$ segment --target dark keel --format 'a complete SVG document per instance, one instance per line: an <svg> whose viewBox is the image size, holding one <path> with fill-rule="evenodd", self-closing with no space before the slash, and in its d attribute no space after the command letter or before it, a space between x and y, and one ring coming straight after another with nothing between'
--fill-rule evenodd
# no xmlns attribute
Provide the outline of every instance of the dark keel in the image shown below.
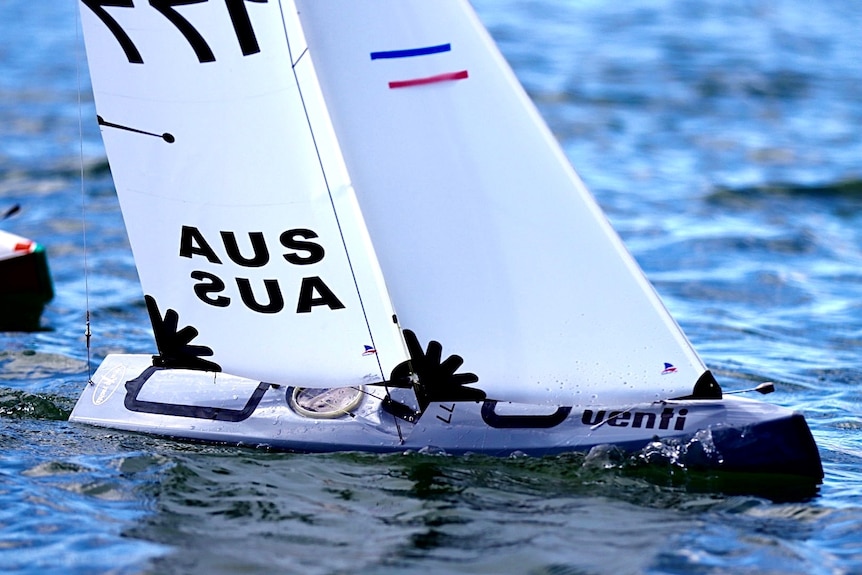
<svg viewBox="0 0 862 575"><path fill-rule="evenodd" d="M708 433L702 431L686 438L655 441L635 452L641 464L632 468L632 472L653 482L680 487L692 492L709 493L718 492L729 494L759 496L778 502L805 501L817 496L824 475L819 453L804 417L796 412L784 417L741 427L711 427Z"/></svg>
<svg viewBox="0 0 862 575"><path fill-rule="evenodd" d="M779 474L810 479L819 483L824 476L820 455L807 423L801 414L795 413L788 417L757 424L744 428L717 428L712 430L712 437L716 450L722 457L721 470L757 474Z"/></svg>

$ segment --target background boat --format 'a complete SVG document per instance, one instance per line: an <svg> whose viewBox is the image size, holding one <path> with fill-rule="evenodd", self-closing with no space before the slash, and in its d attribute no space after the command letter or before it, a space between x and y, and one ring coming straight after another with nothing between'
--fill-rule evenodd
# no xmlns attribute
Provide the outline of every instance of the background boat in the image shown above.
<svg viewBox="0 0 862 575"><path fill-rule="evenodd" d="M36 242L0 229L0 330L17 331L34 331L40 328L41 315L45 306L53 297L54 293L45 248Z"/></svg>

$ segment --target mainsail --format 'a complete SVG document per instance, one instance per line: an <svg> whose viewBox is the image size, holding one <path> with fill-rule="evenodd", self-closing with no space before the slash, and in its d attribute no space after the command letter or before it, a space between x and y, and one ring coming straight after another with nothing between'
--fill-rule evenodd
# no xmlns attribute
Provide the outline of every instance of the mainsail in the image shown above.
<svg viewBox="0 0 862 575"><path fill-rule="evenodd" d="M402 326L464 358L463 369L479 375L478 386L494 397L568 405L657 399L688 394L706 369L574 171L466 0L297 0L301 22L339 142Z"/></svg>
<svg viewBox="0 0 862 575"><path fill-rule="evenodd" d="M407 356L400 326L464 359L463 369L479 376L477 386L494 399L574 405L641 402L689 394L705 368L575 173L466 0L163 0L82 0L85 34L97 109L129 236L161 350L176 365L212 362L225 371L262 380L314 387L351 385L386 379Z"/></svg>

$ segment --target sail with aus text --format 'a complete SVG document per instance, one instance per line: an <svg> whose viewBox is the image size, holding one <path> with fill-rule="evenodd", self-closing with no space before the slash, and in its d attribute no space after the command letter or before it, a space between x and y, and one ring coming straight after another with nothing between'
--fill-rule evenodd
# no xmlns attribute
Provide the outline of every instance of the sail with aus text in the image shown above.
<svg viewBox="0 0 862 575"><path fill-rule="evenodd" d="M292 66L292 52L304 50L294 8L275 2L213 1L209 2L131 1L123 3L83 0L82 18L98 114L126 225L160 349L170 366L213 368L271 382L300 382L308 386L349 385L381 381L407 355L364 224L324 113L311 109L319 99L298 84L316 85L310 65ZM365 355L365 344L372 344L378 353Z"/></svg>
<svg viewBox="0 0 862 575"><path fill-rule="evenodd" d="M401 327L464 358L463 370L477 375L476 386L495 399L566 405L640 402L687 395L706 369L592 199L467 2L460 0L125 0L83 0L82 16L98 113L126 224L165 365L220 370L265 381L320 388L384 381L408 355ZM667 362L677 369L663 374Z"/></svg>

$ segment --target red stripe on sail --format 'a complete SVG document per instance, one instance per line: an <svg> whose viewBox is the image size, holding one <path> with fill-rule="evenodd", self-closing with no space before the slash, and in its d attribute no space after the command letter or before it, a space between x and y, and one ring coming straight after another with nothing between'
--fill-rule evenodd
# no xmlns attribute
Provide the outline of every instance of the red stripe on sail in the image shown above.
<svg viewBox="0 0 862 575"><path fill-rule="evenodd" d="M460 80L468 78L468 70L462 70L462 71L446 73L428 77L406 80L389 82L389 88L393 89L417 86L443 82Z"/></svg>

